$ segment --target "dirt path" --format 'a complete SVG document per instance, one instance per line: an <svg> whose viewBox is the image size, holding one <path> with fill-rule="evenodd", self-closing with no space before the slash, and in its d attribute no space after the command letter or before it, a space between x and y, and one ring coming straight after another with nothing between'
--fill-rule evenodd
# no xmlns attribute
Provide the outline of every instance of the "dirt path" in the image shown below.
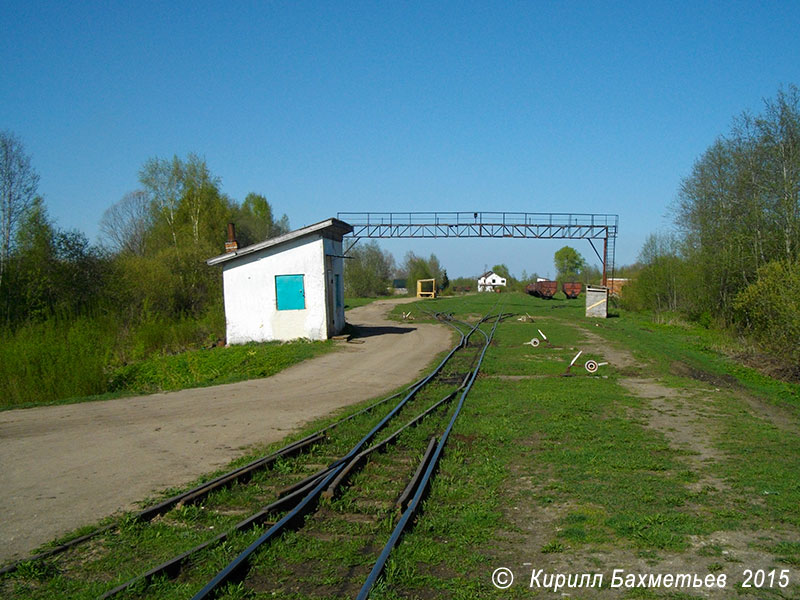
<svg viewBox="0 0 800 600"><path fill-rule="evenodd" d="M682 551L662 550L650 553L640 552L634 545L597 543L578 547L578 551L551 552L543 550L564 527L564 518L577 509L590 513L594 508L589 497L580 504L571 501L546 503L534 500L549 494L547 479L520 469L515 472L512 467L513 476L508 480L513 497L524 498L503 508L506 517L517 529L500 533L498 537L508 550L510 558L497 563L511 562L521 556L529 560L527 574L539 568L545 573L604 573L608 582L614 569L623 568L626 574L725 573L730 581L747 569L768 573L778 565L778 572L785 567L770 548L782 543L793 543L797 538L796 530L788 523L778 523L768 529L719 530L706 535L687 536L688 548ZM581 350L601 357L622 375L617 381L629 394L642 400L642 406L629 410L629 416L637 422L662 434L669 446L682 452L677 458L698 478L684 485L695 494L737 494L731 491L729 483L717 475L716 465L727 458L716 445L720 437L715 402L720 389L713 387L713 374L692 371L686 364L679 375L712 384L712 388L692 386L681 388L668 386L659 377L651 376L645 359L640 359L622 345L605 339L596 333L595 328L569 323L581 332L582 338L577 346ZM797 431L796 418L784 411L752 396L743 390L735 389L736 396L751 409L752 416L778 428ZM734 596L759 599L773 596L750 593L729 583L726 589L706 587L692 591L695 595L682 597L724 599ZM604 599L630 597L631 590L583 589L578 597ZM774 596L787 598L792 594L788 590Z"/></svg>
<svg viewBox="0 0 800 600"><path fill-rule="evenodd" d="M309 420L375 396L411 381L437 354L451 346L451 330L437 325L401 324L384 319L393 304L409 299L379 301L347 312L347 320L358 327L364 343L347 345L332 353L301 363L269 378L193 390L91 403L0 412L0 562L24 556L42 543L115 512L134 508L134 503L166 487L182 485L239 457L246 446L277 441Z"/></svg>
<svg viewBox="0 0 800 600"><path fill-rule="evenodd" d="M667 386L655 378L630 376L619 379L620 385L633 395L648 402L642 412L646 426L663 434L671 446L689 452L682 458L699 476L699 480L687 486L694 491L699 491L708 486L718 490L728 488L724 482L712 474L714 462L724 459L722 453L715 448L713 426L704 412L714 402L702 394L688 392ZM622 369L633 367L647 369L630 352L607 341L589 329L583 329L584 336L592 352L599 353L617 368Z"/></svg>

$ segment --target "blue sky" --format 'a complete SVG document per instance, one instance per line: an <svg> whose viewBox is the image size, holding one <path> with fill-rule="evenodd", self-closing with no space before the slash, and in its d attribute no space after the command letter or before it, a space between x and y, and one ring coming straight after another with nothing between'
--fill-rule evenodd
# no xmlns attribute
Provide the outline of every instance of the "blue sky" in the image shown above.
<svg viewBox="0 0 800 600"><path fill-rule="evenodd" d="M222 182L223 191L240 202L249 191L263 193L295 228L347 211L498 211L619 213L618 264L633 262L647 234L670 227L669 208L694 161L745 110L756 111L783 86L800 83L800 2L127 2L4 2L0 15L0 128L19 135L41 177L40 190L57 225L96 237L102 211L138 186L137 171L148 158L199 153ZM384 244L399 260L408 249L420 254L435 252L452 276L476 274L486 266L504 262L518 275L523 269L553 276L552 255L565 241L455 240L403 240ZM598 262L587 242L573 244L589 261Z"/></svg>

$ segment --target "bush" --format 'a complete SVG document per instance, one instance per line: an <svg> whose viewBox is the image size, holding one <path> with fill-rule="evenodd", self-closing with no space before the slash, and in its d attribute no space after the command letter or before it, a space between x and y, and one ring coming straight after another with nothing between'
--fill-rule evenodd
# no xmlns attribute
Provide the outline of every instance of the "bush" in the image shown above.
<svg viewBox="0 0 800 600"><path fill-rule="evenodd" d="M394 260L390 253L381 249L374 240L350 251L350 260L345 261L344 274L344 292L347 297L373 297L386 295L394 265Z"/></svg>
<svg viewBox="0 0 800 600"><path fill-rule="evenodd" d="M221 308L215 308L198 318L186 316L172 319L155 315L144 315L134 324L124 325L116 315L102 315L79 317L55 317L21 326L14 331L0 331L0 407L17 407L34 404L51 404L71 398L97 395L123 389L116 383L110 386L112 375L121 365L156 360L160 357L208 345L224 334L224 317Z"/></svg>
<svg viewBox="0 0 800 600"><path fill-rule="evenodd" d="M46 404L68 397L92 395L102 393L106 390L106 367L115 343L116 329L109 318L88 318L66 319L54 317L40 323L33 323L18 328L15 332L3 334L0 338L0 393L3 406L18 406L31 403Z"/></svg>
<svg viewBox="0 0 800 600"><path fill-rule="evenodd" d="M782 356L796 361L800 360L800 262L775 261L767 264L757 271L758 279L743 290L737 295L734 304L737 323L742 330L752 335L765 349L773 351Z"/></svg>

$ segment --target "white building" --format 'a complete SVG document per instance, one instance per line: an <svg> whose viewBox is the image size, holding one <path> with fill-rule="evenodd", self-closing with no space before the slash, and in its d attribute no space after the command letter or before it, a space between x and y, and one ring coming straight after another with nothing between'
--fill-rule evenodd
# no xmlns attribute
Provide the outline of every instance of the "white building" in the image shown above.
<svg viewBox="0 0 800 600"><path fill-rule="evenodd" d="M321 341L341 332L345 325L342 244L342 237L353 230L349 224L336 219L330 219L238 250L233 239L230 252L208 260L207 265L222 265L227 343L232 344L303 338Z"/></svg>
<svg viewBox="0 0 800 600"><path fill-rule="evenodd" d="M492 271L488 271L481 276L478 280L478 292L494 292L496 287L506 286L506 279L498 275Z"/></svg>

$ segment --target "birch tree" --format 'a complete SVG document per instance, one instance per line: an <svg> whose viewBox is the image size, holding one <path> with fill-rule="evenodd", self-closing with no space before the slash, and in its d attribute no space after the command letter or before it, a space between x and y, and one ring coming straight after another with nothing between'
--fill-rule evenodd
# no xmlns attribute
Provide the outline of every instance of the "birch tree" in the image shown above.
<svg viewBox="0 0 800 600"><path fill-rule="evenodd" d="M31 165L30 157L26 153L20 140L11 132L3 131L0 135L0 287L7 266L11 250L12 239L21 220L30 208L35 198L39 180L39 176Z"/></svg>
<svg viewBox="0 0 800 600"><path fill-rule="evenodd" d="M147 160L139 173L139 179L144 188L150 195L155 211L165 222L171 235L174 246L178 246L176 223L177 212L180 205L183 176L183 162L175 155L172 160L153 158Z"/></svg>
<svg viewBox="0 0 800 600"><path fill-rule="evenodd" d="M105 211L100 224L100 231L113 250L132 254L138 256L144 256L146 249L146 240L150 222L150 202L146 192L139 190L127 194L119 201Z"/></svg>

